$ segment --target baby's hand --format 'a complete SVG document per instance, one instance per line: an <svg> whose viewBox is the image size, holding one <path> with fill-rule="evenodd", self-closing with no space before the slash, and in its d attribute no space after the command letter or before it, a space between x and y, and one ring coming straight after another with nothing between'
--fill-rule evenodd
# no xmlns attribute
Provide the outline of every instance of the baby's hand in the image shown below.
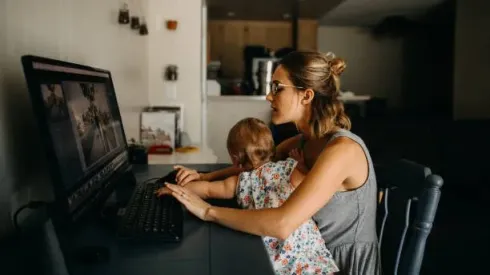
<svg viewBox="0 0 490 275"><path fill-rule="evenodd" d="M303 151L297 148L290 151L289 156L294 159L299 163L297 164L304 164L304 158Z"/></svg>
<svg viewBox="0 0 490 275"><path fill-rule="evenodd" d="M155 195L158 197L160 197L166 195L171 195L172 191L168 188L166 187L163 187L159 188L159 189L155 191Z"/></svg>
<svg viewBox="0 0 490 275"><path fill-rule="evenodd" d="M304 160L304 156L303 151L297 148L290 151L289 156L298 162L296 166L296 167L301 173L306 174L307 174L309 170L306 165Z"/></svg>

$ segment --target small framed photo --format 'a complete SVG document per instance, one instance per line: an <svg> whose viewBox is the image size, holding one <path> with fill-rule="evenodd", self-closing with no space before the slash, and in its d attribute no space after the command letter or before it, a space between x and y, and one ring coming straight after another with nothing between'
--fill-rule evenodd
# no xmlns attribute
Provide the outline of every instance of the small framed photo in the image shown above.
<svg viewBox="0 0 490 275"><path fill-rule="evenodd" d="M145 107L141 113L140 136L140 142L147 147L155 145L166 145L174 149L180 146L180 137L181 129L183 129L183 114L181 106L152 106L150 107Z"/></svg>

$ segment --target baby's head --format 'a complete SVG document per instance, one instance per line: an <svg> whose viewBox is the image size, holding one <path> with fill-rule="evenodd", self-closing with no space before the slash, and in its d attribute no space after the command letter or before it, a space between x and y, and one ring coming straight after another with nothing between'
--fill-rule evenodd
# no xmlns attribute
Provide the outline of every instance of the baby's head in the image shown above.
<svg viewBox="0 0 490 275"><path fill-rule="evenodd" d="M248 169L251 169L259 166L266 162L271 160L274 154L274 143L271 131L267 125L261 120L254 118L245 118L236 123L231 129L228 135L227 142L228 151L234 165Z"/></svg>

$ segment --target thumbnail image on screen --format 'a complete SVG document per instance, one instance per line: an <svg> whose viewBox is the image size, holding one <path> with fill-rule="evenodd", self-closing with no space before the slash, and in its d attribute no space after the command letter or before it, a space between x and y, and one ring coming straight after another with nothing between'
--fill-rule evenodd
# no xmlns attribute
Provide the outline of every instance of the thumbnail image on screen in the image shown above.
<svg viewBox="0 0 490 275"><path fill-rule="evenodd" d="M106 85L102 83L72 82L63 82L63 88L65 95L70 116L75 133L75 137L83 163L84 168L87 169L94 165L101 160L112 151L121 145L120 121L114 119L108 102Z"/></svg>
<svg viewBox="0 0 490 275"><path fill-rule="evenodd" d="M41 87L44 102L45 110L50 121L54 122L66 120L69 117L64 98L61 85L57 84L42 84Z"/></svg>

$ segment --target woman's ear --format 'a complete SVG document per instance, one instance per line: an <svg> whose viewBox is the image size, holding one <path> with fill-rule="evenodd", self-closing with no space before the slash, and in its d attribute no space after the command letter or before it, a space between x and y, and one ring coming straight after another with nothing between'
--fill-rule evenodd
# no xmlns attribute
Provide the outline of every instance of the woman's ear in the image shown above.
<svg viewBox="0 0 490 275"><path fill-rule="evenodd" d="M301 99L301 103L304 105L310 104L313 99L315 95L314 91L311 89L306 89L305 91L304 89L303 98Z"/></svg>

